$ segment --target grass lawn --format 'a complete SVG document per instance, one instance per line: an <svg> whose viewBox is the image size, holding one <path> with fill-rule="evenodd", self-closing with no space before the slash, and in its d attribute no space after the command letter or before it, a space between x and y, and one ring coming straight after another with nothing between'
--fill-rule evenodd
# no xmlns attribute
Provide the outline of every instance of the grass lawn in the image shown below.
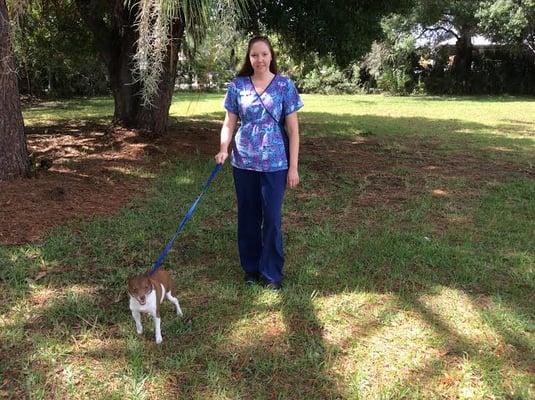
<svg viewBox="0 0 535 400"><path fill-rule="evenodd" d="M213 167L212 155L202 153L167 163L158 175L150 174L150 195L133 201L115 215L74 222L51 231L41 243L0 247L0 397L43 399L158 399L162 398L215 399L535 399L535 102L534 98L490 97L461 98L303 95L305 107L300 114L302 135L300 187L287 193L285 208L286 283L280 293L243 285L236 250L235 202L230 167L226 164L164 263L177 280L178 294L185 317L177 319L169 302L162 310L163 345L154 345L152 321L144 319L145 334L138 338L127 306L126 277L151 265L173 233ZM106 122L113 113L113 100L106 98L43 103L24 109L26 125L33 127L62 123ZM222 94L179 94L170 109L173 126L204 127L213 137L215 154L222 115Z"/></svg>

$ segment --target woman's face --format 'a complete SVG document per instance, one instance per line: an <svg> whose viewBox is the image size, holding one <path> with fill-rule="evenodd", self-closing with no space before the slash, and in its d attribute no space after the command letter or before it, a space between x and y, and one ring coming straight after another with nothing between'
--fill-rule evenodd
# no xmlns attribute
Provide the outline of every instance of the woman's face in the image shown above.
<svg viewBox="0 0 535 400"><path fill-rule="evenodd" d="M252 66L255 73L263 73L270 70L269 68L272 58L270 50L267 44L262 41L258 41L253 44L250 49L249 56L250 61Z"/></svg>

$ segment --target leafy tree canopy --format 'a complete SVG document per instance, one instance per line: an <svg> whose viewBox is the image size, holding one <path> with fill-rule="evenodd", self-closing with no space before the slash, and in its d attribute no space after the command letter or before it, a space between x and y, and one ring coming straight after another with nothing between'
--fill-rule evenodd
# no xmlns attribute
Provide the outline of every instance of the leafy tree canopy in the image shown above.
<svg viewBox="0 0 535 400"><path fill-rule="evenodd" d="M477 13L482 30L489 36L498 41L509 43L525 43L535 54L535 0L489 0L480 2L480 7Z"/></svg>
<svg viewBox="0 0 535 400"><path fill-rule="evenodd" d="M49 1L43 2L33 2L26 7L24 17L19 21L18 26L14 31L13 44L19 75L22 85L21 90L33 94L42 95L45 91L52 91L48 94L63 96L87 93L105 93L107 83L103 64L95 57L96 47L91 34L83 25L73 0Z"/></svg>
<svg viewBox="0 0 535 400"><path fill-rule="evenodd" d="M407 21L414 28L419 26L422 34L439 40L451 37L458 37L465 35L483 34L499 42L513 44L526 43L535 53L535 0L481 0L477 1L467 0L413 0L413 5L405 16Z"/></svg>
<svg viewBox="0 0 535 400"><path fill-rule="evenodd" d="M312 2L305 0L259 0L250 14L248 22L248 28L257 34L263 30L269 33L277 33L284 39L296 56L306 58L311 52L315 52L320 56L331 54L340 65L346 65L358 59L368 51L372 42L382 35L381 22L382 17L390 13L400 11L409 4L409 0L395 0L391 1L377 0L319 0Z"/></svg>

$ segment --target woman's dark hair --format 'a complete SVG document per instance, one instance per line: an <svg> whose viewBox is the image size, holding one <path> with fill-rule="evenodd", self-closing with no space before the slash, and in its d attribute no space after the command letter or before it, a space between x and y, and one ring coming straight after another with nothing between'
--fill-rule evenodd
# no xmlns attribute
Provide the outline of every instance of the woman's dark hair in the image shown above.
<svg viewBox="0 0 535 400"><path fill-rule="evenodd" d="M268 47L270 51L271 55L271 60L269 68L270 72L277 74L278 72L276 57L270 42L268 38L263 36L254 37L249 41L247 51L244 62L239 72L238 71L238 76L252 76L254 72L253 68L250 61L250 54L251 48L255 43L260 42L264 42Z"/></svg>

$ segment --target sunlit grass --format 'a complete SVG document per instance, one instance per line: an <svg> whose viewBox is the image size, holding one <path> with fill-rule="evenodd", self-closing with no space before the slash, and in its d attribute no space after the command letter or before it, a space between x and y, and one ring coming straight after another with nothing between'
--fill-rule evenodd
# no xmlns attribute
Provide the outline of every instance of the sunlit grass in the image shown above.
<svg viewBox="0 0 535 400"><path fill-rule="evenodd" d="M63 101L49 101L28 105L23 108L24 121L26 126L38 125L41 126L53 125L59 122L73 122L78 124L88 120L105 123L113 116L113 99L108 97L101 97L99 98L93 98Z"/></svg>
<svg viewBox="0 0 535 400"><path fill-rule="evenodd" d="M125 176L139 178L148 179L152 179L156 178L156 174L147 171L142 168L130 168L124 167L112 166L107 168L110 172L115 173L121 176Z"/></svg>
<svg viewBox="0 0 535 400"><path fill-rule="evenodd" d="M125 284L127 276L151 266L201 188L214 163L207 157L169 161L158 174L134 170L116 172L153 179L150 195L127 206L116 215L57 229L40 244L0 248L0 374L4 377L0 393L15 398L123 399L127 398L254 399L530 399L535 397L533 362L535 358L535 213L534 148L535 102L529 99L504 97L458 98L305 95L301 117L303 144L300 188L288 193L285 205L286 286L280 293L243 285L236 249L233 184L228 165L217 178L164 264L176 279L185 319L177 319L168 303L162 309L163 345L154 345L152 320L144 318L144 335L137 337L127 306ZM37 126L54 121L110 118L113 109L109 98L60 104L45 104L25 110L28 124ZM171 108L172 124L222 121L222 94L178 94Z"/></svg>

